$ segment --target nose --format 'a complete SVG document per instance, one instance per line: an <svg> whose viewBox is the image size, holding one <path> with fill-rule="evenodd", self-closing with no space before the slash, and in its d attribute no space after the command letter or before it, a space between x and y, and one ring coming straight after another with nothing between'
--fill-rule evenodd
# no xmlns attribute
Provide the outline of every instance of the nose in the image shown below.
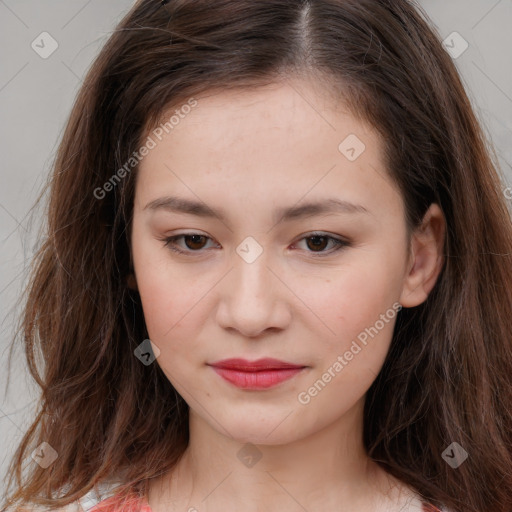
<svg viewBox="0 0 512 512"><path fill-rule="evenodd" d="M248 263L237 254L233 255L234 267L222 283L220 303L217 312L217 323L226 330L235 330L245 337L257 337L268 331L273 331L285 329L291 319L291 315L288 302L290 293L276 276L276 271L270 268L264 251L255 261Z"/></svg>

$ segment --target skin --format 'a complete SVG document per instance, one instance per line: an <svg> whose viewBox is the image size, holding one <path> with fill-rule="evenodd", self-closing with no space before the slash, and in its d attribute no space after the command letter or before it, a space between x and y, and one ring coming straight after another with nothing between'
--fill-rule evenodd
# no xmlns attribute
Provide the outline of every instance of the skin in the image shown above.
<svg viewBox="0 0 512 512"><path fill-rule="evenodd" d="M433 204L408 245L403 200L396 186L387 175L383 160L383 143L374 129L351 115L315 83L305 79L294 79L250 91L216 93L196 98L199 103L143 160L138 170L131 237L134 274L129 285L139 291L150 338L160 352L156 362L190 407L190 445L174 470L152 481L148 498L153 511L252 511L355 510L421 510L414 492L384 472L366 456L362 438L362 420L365 395L380 369L390 346L395 318L389 321L307 405L299 402L298 395L311 387L366 328L373 326L396 303L412 308L426 300L443 265L442 248L445 226L441 209ZM263 392L233 387L206 364L233 356L253 360L268 356L308 367L295 377ZM368 213L346 212L317 215L286 221L273 218L275 209L333 197L364 206ZM149 203L170 195L202 202L210 208L225 209L225 221L146 207ZM367 147L355 161L348 160L337 148L349 134L355 134ZM250 235L264 251L250 264L237 253L237 248ZM181 256L165 246L165 237L193 232L208 238L179 238L174 244L189 253ZM250 452L262 457L250 468L236 454L248 442ZM310 239L314 231L351 242L338 252L330 239Z"/></svg>

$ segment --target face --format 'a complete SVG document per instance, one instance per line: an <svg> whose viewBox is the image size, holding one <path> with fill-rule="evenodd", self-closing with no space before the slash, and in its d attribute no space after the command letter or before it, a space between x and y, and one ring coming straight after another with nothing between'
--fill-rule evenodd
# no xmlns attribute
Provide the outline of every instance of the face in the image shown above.
<svg viewBox="0 0 512 512"><path fill-rule="evenodd" d="M403 201L383 164L383 145L375 130L353 117L312 83L298 80L252 91L220 93L197 98L193 108L179 108L171 131L160 130L148 133L155 144L141 162L137 177L131 238L135 277L150 338L160 352L156 362L190 407L190 413L214 430L244 442L279 444L301 439L347 417L361 402L384 362L410 267ZM299 370L269 370L258 377L243 372L217 371L211 364L234 357L252 361L268 357L299 366Z"/></svg>

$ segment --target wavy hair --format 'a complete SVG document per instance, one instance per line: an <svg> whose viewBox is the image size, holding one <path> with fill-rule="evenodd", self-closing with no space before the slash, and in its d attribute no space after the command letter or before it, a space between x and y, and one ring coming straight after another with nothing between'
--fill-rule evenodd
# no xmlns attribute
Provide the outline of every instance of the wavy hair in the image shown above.
<svg viewBox="0 0 512 512"><path fill-rule="evenodd" d="M130 231L137 164L125 171L119 181L106 187L116 170L122 169L169 108L208 91L256 88L292 76L316 78L357 116L377 128L384 142L386 168L403 195L408 230L418 226L430 204L438 203L448 223L444 246L445 263L434 288L424 304L400 311L385 364L367 394L364 415L364 440L369 456L390 473L416 490L425 500L456 512L511 512L512 501L512 221L503 194L498 165L474 113L455 66L423 10L409 0L139 0L123 18L91 66L76 99L59 146L47 190L45 241L34 259L19 329L31 374L41 389L37 415L18 447L11 464L6 505L33 503L54 509L76 500L102 481L120 477L125 488L146 489L149 479L173 468L188 444L188 406L157 365L142 366L133 351L148 336L139 295L126 285L131 272ZM25 462L40 443L47 442L59 455L48 469ZM443 460L442 453L455 440L470 454L467 460L455 470Z"/></svg>

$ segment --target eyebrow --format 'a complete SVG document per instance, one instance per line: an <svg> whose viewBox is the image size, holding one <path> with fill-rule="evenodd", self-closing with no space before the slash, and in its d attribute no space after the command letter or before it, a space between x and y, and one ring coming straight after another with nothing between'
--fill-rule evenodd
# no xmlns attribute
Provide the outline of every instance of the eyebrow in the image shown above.
<svg viewBox="0 0 512 512"><path fill-rule="evenodd" d="M282 207L274 211L274 221L284 222L326 214L338 213L361 214L370 214L370 211L364 206L335 198L329 198L319 201L309 202L294 206L286 207ZM174 213L182 213L207 218L216 218L225 224L227 216L224 210L217 208L212 208L202 202L173 196L167 196L150 201L143 209L152 211L163 210Z"/></svg>

